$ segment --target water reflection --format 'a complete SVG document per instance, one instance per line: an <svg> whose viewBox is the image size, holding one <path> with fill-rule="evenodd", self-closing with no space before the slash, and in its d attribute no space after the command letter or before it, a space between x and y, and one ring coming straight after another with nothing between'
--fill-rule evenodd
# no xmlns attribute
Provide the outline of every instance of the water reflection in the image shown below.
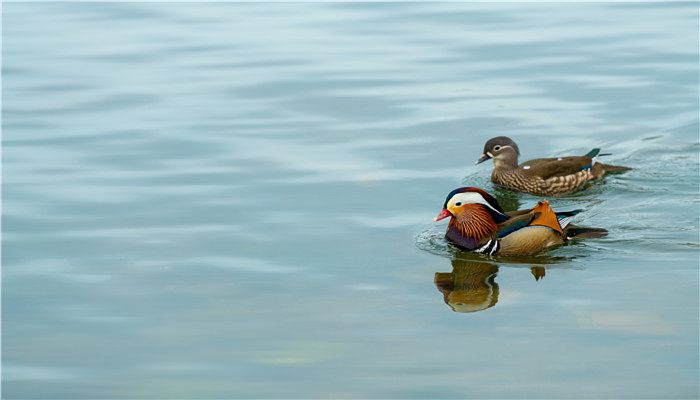
<svg viewBox="0 0 700 400"><path fill-rule="evenodd" d="M452 272L446 273L436 272L434 281L439 291L443 294L445 303L454 311L463 313L480 311L492 307L497 303L499 294L499 287L495 280L498 270L498 266L492 263L468 261L457 259L452 259Z"/></svg>
<svg viewBox="0 0 700 400"><path fill-rule="evenodd" d="M697 397L698 274L698 10L696 4L412 3L307 3L5 2L2 7L2 339L2 396L8 398L274 398L380 397L384 398L527 397ZM597 145L614 154L605 160L640 168L570 197L556 199L556 209L586 208L585 223L610 229L610 238L565 246L538 256L494 259L460 251L444 240L446 225L430 223L447 192L463 183L487 189L507 211L535 206L537 197L494 188L487 165L474 166L486 139L501 134L516 137L526 158L585 152ZM450 272L453 256L501 269L480 304L499 306L490 312L456 316L443 304L428 279L432 271ZM467 309L459 291L477 293L479 284L466 284L458 267L444 286L448 301ZM540 264L557 273L536 284L527 269ZM416 245L426 252L414 251L410 238L423 228ZM542 368L530 368L535 353ZM466 324L472 345L464 345ZM585 265L584 271L561 271Z"/></svg>
<svg viewBox="0 0 700 400"><path fill-rule="evenodd" d="M545 268L542 266L532 266L531 268L531 272L534 277L536 281L538 281L543 278L544 278L545 274Z"/></svg>
<svg viewBox="0 0 700 400"><path fill-rule="evenodd" d="M441 272L435 272L434 282L438 290L443 294L445 303L455 312L466 313L481 311L495 306L498 301L499 293L499 286L495 279L499 269L498 265L491 262L467 260L456 258L451 260L452 272L447 273ZM545 268L541 266L531 266L531 273L537 282L545 276Z"/></svg>
<svg viewBox="0 0 700 400"><path fill-rule="evenodd" d="M500 187L494 184L494 189L491 194L496 198L500 206L506 211L515 211L521 209L520 194Z"/></svg>

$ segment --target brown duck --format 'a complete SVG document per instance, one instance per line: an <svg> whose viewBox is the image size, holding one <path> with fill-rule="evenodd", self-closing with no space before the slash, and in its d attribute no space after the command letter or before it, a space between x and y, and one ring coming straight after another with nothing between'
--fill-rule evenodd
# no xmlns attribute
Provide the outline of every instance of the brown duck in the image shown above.
<svg viewBox="0 0 700 400"><path fill-rule="evenodd" d="M443 209L435 219L435 222L451 216L445 238L463 250L490 255L511 256L532 255L571 240L606 236L607 231L599 228L578 227L570 224L572 217L583 210L576 210L564 212L554 212L547 201L539 201L535 208L505 213L495 198L481 189L472 187L464 187L453 190L446 198Z"/></svg>
<svg viewBox="0 0 700 400"><path fill-rule="evenodd" d="M606 172L622 172L631 169L627 167L610 165L595 162L594 158L599 155L601 149L597 148L582 156L534 159L518 165L519 150L517 145L511 138L500 136L488 140L484 147L483 153L476 164L493 158L494 168L491 178L494 183L513 190L531 193L536 195L545 196L561 195L582 189L588 181L601 178Z"/></svg>

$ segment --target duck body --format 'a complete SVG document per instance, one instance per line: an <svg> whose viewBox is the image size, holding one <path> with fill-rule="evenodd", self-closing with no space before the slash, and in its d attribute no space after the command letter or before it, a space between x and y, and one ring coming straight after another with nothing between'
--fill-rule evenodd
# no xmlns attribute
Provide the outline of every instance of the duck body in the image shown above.
<svg viewBox="0 0 700 400"><path fill-rule="evenodd" d="M520 256L537 254L551 247L560 245L568 241L588 237L602 237L608 233L604 229L580 227L570 224L571 219L582 210L577 210L557 213L549 205L547 201L541 201L534 208L505 213L493 197L481 189L467 187L457 189L450 193L437 220L450 217L445 237L451 243L463 250L494 256Z"/></svg>
<svg viewBox="0 0 700 400"><path fill-rule="evenodd" d="M513 140L507 137L501 136L489 140L485 145L483 154L477 163L493 158L494 168L490 179L495 183L512 190L520 191L542 196L555 196L574 192L583 188L589 181L601 178L607 172L623 172L631 168L597 163L594 158L599 155L600 149L594 149L585 155L553 158L534 159L518 165L519 149Z"/></svg>

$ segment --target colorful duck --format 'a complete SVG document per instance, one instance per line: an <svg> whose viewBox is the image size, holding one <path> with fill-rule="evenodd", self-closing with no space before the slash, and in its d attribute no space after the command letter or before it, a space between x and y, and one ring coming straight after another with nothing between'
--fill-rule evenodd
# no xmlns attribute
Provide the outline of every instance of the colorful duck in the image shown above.
<svg viewBox="0 0 700 400"><path fill-rule="evenodd" d="M597 148L582 156L534 159L518 165L518 157L520 153L517 145L511 138L500 136L491 139L486 142L483 152L476 164L483 162L489 159L493 159L494 167L491 178L494 183L513 190L520 191L542 196L554 196L573 192L583 188L588 181L601 178L606 172L623 172L631 169L627 167L610 165L595 162L594 158L600 154L600 149Z"/></svg>
<svg viewBox="0 0 700 400"><path fill-rule="evenodd" d="M570 240L605 236L608 231L598 228L580 227L570 224L572 217L583 210L576 210L564 212L554 212L546 200L540 202L532 209L509 212L505 212L500 206L495 198L483 190L475 187L462 187L449 192L442 209L435 221L450 217L445 239L464 250L491 255L508 256L533 255L553 246L560 245Z"/></svg>

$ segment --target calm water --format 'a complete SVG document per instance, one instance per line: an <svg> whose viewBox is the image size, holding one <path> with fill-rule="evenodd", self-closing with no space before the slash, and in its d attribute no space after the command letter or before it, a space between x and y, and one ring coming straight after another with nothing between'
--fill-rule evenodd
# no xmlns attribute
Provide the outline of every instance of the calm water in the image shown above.
<svg viewBox="0 0 700 400"><path fill-rule="evenodd" d="M4 3L3 8L2 386L4 398L380 397L385 398L539 397L698 398L698 264L699 258L698 3L650 4L272 4ZM609 229L610 237L560 248L546 257L515 261L477 259L450 249L441 238L445 225L431 223L449 190L466 183L492 190L508 208L531 206L537 198L494 190L488 179L491 165L474 165L485 140L500 133L516 138L525 158L582 153L596 146L612 154L604 161L635 167L630 173L609 177L581 194L551 200L557 209L586 208L579 221Z"/></svg>

